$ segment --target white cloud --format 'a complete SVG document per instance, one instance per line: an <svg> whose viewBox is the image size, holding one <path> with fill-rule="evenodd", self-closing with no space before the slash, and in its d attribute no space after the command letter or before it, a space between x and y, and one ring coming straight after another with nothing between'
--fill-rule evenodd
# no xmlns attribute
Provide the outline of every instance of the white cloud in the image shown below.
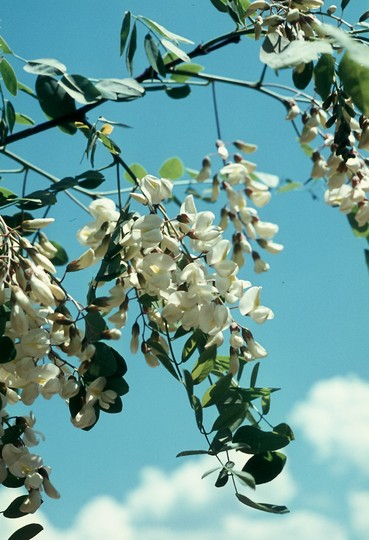
<svg viewBox="0 0 369 540"><path fill-rule="evenodd" d="M272 537L299 540L326 540L349 540L341 525L319 513L295 511L289 515L275 516L254 511L240 504L232 495L232 489L217 489L212 485L217 475L201 480L202 473L215 464L208 459L182 461L174 471L167 473L157 468L149 467L143 469L138 486L129 493L124 500L118 501L108 496L102 496L94 499L81 508L71 528L64 530L53 527L41 512L17 521L1 519L2 534L8 535L18 527L29 522L41 522L45 528L44 536L49 540L100 540L105 538L112 540L187 540L237 540L247 535L248 540L266 540ZM247 487L241 490L255 500L264 502L289 503L297 490L293 480L285 470L278 478L269 485L262 486L253 494ZM5 495L9 502L9 493L5 493L0 503L2 508L6 507ZM62 504L61 500L52 505Z"/></svg>
<svg viewBox="0 0 369 540"><path fill-rule="evenodd" d="M300 428L305 436L314 447L320 457L346 469L350 465L358 468L360 473L369 475L369 462L368 458L369 450L369 384L355 375L350 375L346 377L337 377L327 380L317 382L310 391L305 401L296 405L291 416L291 423L294 428Z"/></svg>
<svg viewBox="0 0 369 540"><path fill-rule="evenodd" d="M349 494L348 499L349 506L351 513L351 519L355 533L356 533L355 538L358 540L365 540L368 538L369 524L369 515L368 511L369 505L369 491L357 491Z"/></svg>

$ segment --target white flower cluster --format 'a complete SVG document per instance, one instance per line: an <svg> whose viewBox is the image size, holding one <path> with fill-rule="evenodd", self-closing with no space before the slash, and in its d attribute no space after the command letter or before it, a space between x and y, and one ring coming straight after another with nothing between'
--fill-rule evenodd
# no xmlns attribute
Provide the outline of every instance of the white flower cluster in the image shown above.
<svg viewBox="0 0 369 540"><path fill-rule="evenodd" d="M274 0L267 1L263 0L256 0L248 6L245 16L254 18L255 35L255 39L259 39L263 30L269 33L276 32L290 40L309 38L314 36L312 24L317 18L309 11L321 8L324 4L324 0L292 0L288 2L278 2Z"/></svg>
<svg viewBox="0 0 369 540"><path fill-rule="evenodd" d="M149 209L150 213L142 215L138 212L133 212L118 220L119 239L114 246L115 256L120 258L120 265L123 269L107 296L96 297L89 309L97 308L118 330L126 325L130 298L135 297L141 305L142 314L148 322L145 327L157 328L150 338L141 337L141 350L150 366L158 365L154 343L156 339L162 349L167 351L168 347L163 336L176 331L180 326L184 331L199 330L207 337L207 347L223 344L225 331L230 330L230 348L246 361L266 356L266 350L255 341L249 329L243 327L232 315L231 309L237 308L241 316L248 316L258 323L273 318L273 312L260 304L260 287L251 287L251 283L238 277L240 265L231 257L233 243L222 237L223 229L215 223L215 215L208 210L198 211L192 195L187 196L181 206L178 215L173 218L168 217L162 203L172 193L172 185L169 180L146 176L139 183L140 191L132 194L132 199ZM253 210L246 207L240 195L229 211L242 216L242 227L247 227L247 234L264 240L267 244L278 228L272 224L261 222ZM240 175L250 191L264 193L265 189L246 174L245 164L239 163ZM136 353L140 346L139 325L135 322L132 331L131 351ZM96 235L98 222L88 226ZM226 190L230 200L232 187L229 182ZM84 228L77 234L84 243ZM232 184L236 184L236 176L233 172ZM225 168L222 174L227 175L229 170ZM95 286L103 285L97 279ZM108 249L105 259L110 257ZM239 230L239 243L242 234Z"/></svg>
<svg viewBox="0 0 369 540"><path fill-rule="evenodd" d="M343 110L343 118L335 124L335 133L327 133L327 116L325 110L314 107L308 112L302 113L296 105L292 103L288 119L294 118L301 113L303 123L303 127L300 139L301 144L310 143L319 135L324 138L324 142L312 155L313 164L310 176L314 179L321 178L327 178L327 189L325 193L325 200L328 205L337 207L345 214L353 213L358 226L363 227L369 223L369 173L368 160L362 153L369 150L369 119L362 115L358 121L353 115ZM349 110L353 110L353 106L350 100L345 100L345 104ZM324 152L329 152L326 158Z"/></svg>
<svg viewBox="0 0 369 540"><path fill-rule="evenodd" d="M94 355L95 347L84 339L83 333L78 329L73 318L65 305L70 299L61 284L53 275L56 271L50 260L55 254L55 248L43 233L38 234L38 243L33 244L16 229L12 229L0 218L1 239L0 256L0 316L2 333L0 343L0 484L10 475L20 480L29 491L19 510L26 513L34 512L41 503L41 491L54 498L59 496L49 480L50 468L44 467L40 457L29 453L28 447L38 444L39 440L32 428L35 422L34 416L9 416L5 407L21 402L30 406L40 394L46 400L57 394L65 401L78 394L81 384L78 369L61 358L62 353L67 357L77 356L82 363L89 361ZM36 230L54 220L35 219L22 222L22 230ZM118 394L112 391L107 391L108 398L103 404L107 409ZM102 377L94 384L102 391L106 381Z"/></svg>
<svg viewBox="0 0 369 540"><path fill-rule="evenodd" d="M244 158L238 153L233 156L233 161L229 161L229 153L223 141L217 141L218 154L225 164L213 178L211 201L215 203L221 191L225 192L227 204L222 208L220 226L224 232L230 224L234 230L232 237L232 260L237 263L238 267L242 267L245 263L245 256L250 255L254 262L254 271L258 273L265 272L270 268L269 264L262 259L259 253L259 247L272 254L280 253L283 249L283 245L275 242L274 237L279 229L278 225L261 220L255 207L262 208L271 201L271 189L277 186L279 179L271 175L265 175L256 171L256 164ZM203 161L203 166L197 177L197 181L202 182L211 177L211 160L207 156ZM237 140L232 143L237 149L246 154L251 154L257 149L256 145ZM250 201L254 206L249 206ZM258 244L254 248L252 244Z"/></svg>

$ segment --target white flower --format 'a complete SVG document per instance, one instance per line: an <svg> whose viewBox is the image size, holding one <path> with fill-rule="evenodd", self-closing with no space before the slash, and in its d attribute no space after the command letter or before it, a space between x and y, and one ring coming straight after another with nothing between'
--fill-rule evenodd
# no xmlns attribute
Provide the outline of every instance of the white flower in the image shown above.
<svg viewBox="0 0 369 540"><path fill-rule="evenodd" d="M245 316L246 315L250 315L255 322L260 324L264 322L268 319L273 319L274 315L271 309L264 306L260 305L260 295L261 287L255 287L255 286L248 289L244 294L240 301L239 306L240 313Z"/></svg>
<svg viewBox="0 0 369 540"><path fill-rule="evenodd" d="M167 179L159 179L151 175L147 175L138 181L139 186L142 192L145 197L148 204L153 205L160 204L164 200L171 197L173 185L171 181ZM132 197L137 199L136 194L132 193ZM141 197L138 202L142 202Z"/></svg>
<svg viewBox="0 0 369 540"><path fill-rule="evenodd" d="M90 213L95 219L99 225L107 221L114 221L116 222L119 218L119 213L116 209L116 206L113 200L106 198L100 198L90 202L89 209Z"/></svg>
<svg viewBox="0 0 369 540"><path fill-rule="evenodd" d="M240 163L233 163L227 165L220 170L220 173L226 176L228 182L232 185L236 185L242 182L246 182L248 178L248 172L245 166Z"/></svg>
<svg viewBox="0 0 369 540"><path fill-rule="evenodd" d="M28 356L32 357L41 358L45 356L49 352L50 348L50 337L48 333L45 329L41 328L37 328L31 330L26 334L21 337L20 343L17 347L17 358L20 358L22 356Z"/></svg>

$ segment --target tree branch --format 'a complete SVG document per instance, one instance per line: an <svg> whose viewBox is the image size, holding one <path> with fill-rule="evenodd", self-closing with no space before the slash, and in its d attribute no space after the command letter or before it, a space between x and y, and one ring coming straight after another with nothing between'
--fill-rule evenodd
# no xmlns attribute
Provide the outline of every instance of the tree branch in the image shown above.
<svg viewBox="0 0 369 540"><path fill-rule="evenodd" d="M84 121L87 113L92 110L109 101L103 98L95 102L83 106L75 111L47 121L32 127L10 135L5 138L1 145L0 152L4 147L16 142L69 122ZM209 54L230 44L235 43L239 43L242 35L246 35L252 31L251 29L241 29L223 35L213 39L203 44L198 45L188 56L192 59L201 56ZM144 69L144 71L134 79L138 82L142 82L152 77L153 71L151 67ZM182 59L177 59L165 65L168 71L169 71L178 64L182 63Z"/></svg>

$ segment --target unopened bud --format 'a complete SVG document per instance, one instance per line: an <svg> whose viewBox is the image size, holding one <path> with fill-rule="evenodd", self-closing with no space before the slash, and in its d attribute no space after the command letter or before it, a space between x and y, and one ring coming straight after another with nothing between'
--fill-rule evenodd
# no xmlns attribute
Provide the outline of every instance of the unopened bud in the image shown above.
<svg viewBox="0 0 369 540"><path fill-rule="evenodd" d="M254 144L250 144L240 140L237 140L233 142L233 145L239 150L247 154L249 154L254 152L257 150L257 146Z"/></svg>
<svg viewBox="0 0 369 540"><path fill-rule="evenodd" d="M27 230L34 231L41 228L45 227L55 221L54 218L40 218L38 219L26 220L22 222L22 229Z"/></svg>
<svg viewBox="0 0 369 540"><path fill-rule="evenodd" d="M66 272L72 272L81 270L87 268L92 265L95 257L94 249L90 248L82 254L79 258L72 261L68 264L66 268Z"/></svg>

